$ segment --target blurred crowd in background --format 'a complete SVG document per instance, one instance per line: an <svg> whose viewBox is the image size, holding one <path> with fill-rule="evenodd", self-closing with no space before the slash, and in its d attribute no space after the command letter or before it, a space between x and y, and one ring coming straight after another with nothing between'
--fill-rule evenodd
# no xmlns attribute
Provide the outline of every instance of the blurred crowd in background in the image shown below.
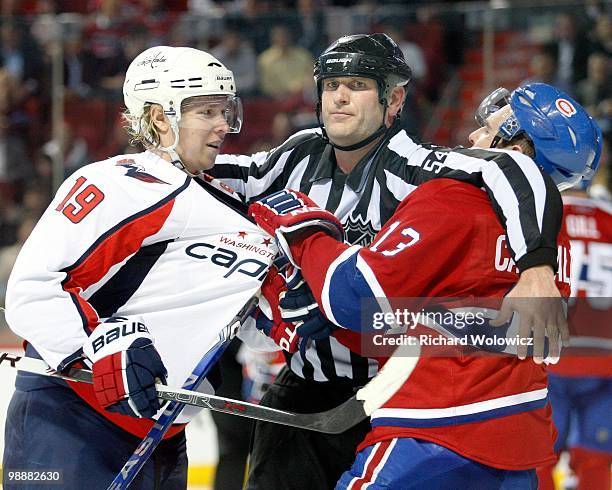
<svg viewBox="0 0 612 490"><path fill-rule="evenodd" d="M316 95L312 75L313 61L332 40L344 34L364 32L386 32L399 44L414 72L401 122L407 131L441 145L467 144L464 138L474 126L471 114L484 90L483 57L484 25L493 27L494 81L510 83L507 88L524 81L544 81L569 92L598 119L608 143L611 135L612 87L610 80L612 44L611 2L540 2L537 7L502 1L433 3L428 1L314 0L2 0L0 16L0 305L4 298L5 285L18 250L50 200L53 192L52 160L62 154L65 177L85 164L114 155L142 150L130 145L120 117L123 76L131 58L146 48L155 45L193 46L210 52L235 72L239 94L245 103L245 123L240 135L228 135L223 152L250 153L274 147L295 131L316 125L315 107ZM53 50L61 49L63 60L64 123L61 140L52 138L52 69ZM598 182L601 196L610 190L610 173L603 170ZM607 146L601 165L609 167Z"/></svg>

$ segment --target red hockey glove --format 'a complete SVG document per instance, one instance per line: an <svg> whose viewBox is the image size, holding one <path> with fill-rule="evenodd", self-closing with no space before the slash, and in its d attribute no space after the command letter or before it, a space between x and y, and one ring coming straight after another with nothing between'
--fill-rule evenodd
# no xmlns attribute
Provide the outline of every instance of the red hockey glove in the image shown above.
<svg viewBox="0 0 612 490"><path fill-rule="evenodd" d="M295 353L298 349L300 337L297 334L297 325L283 321L277 322L266 317L262 311L258 311L256 317L256 327L275 342L280 347L284 350L290 353Z"/></svg>
<svg viewBox="0 0 612 490"><path fill-rule="evenodd" d="M153 345L153 339L139 318L129 320L123 317L114 317L99 325L92 333L83 347L84 352L92 362L94 392L100 405L108 411L141 418L151 418L163 405L158 398L155 386L156 382L166 383L167 372L158 352Z"/></svg>
<svg viewBox="0 0 612 490"><path fill-rule="evenodd" d="M269 271L262 285L261 290L262 294L269 304L271 311L272 319L269 318L259 309L255 315L256 327L283 349L289 352L296 352L298 340L292 332L295 327L291 324L283 321L280 314L279 307L279 296L285 292L287 288L284 278L278 270L276 266L272 266Z"/></svg>
<svg viewBox="0 0 612 490"><path fill-rule="evenodd" d="M294 289L287 290L284 276L272 267L262 286L262 293L270 305L272 312L272 321L260 311L256 317L256 327L263 332L285 351L293 353L299 349L303 351L307 346L309 341L327 338L336 327L324 317L306 283L301 280Z"/></svg>
<svg viewBox="0 0 612 490"><path fill-rule="evenodd" d="M291 255L288 240L295 239L298 232L309 234L318 231L324 231L339 240L344 240L344 231L341 223L332 213L319 207L305 194L290 190L283 190L272 194L250 205L249 213L263 230L276 237L279 247L292 263L293 265L298 266Z"/></svg>

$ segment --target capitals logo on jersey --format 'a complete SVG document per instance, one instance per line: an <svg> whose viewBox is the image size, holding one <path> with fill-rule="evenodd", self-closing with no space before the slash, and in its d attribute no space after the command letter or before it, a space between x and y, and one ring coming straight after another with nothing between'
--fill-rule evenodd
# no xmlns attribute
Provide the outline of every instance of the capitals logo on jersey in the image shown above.
<svg viewBox="0 0 612 490"><path fill-rule="evenodd" d="M144 171L144 167L136 164L135 160L131 159L123 159L116 162L116 166L121 166L127 169L126 176L134 178L141 181L149 183L168 184L168 183Z"/></svg>

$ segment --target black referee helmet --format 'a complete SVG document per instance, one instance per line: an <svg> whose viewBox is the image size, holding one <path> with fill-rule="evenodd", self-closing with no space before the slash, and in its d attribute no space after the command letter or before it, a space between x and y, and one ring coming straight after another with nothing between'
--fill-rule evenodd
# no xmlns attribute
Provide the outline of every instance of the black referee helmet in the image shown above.
<svg viewBox="0 0 612 490"><path fill-rule="evenodd" d="M411 80L412 72L405 60L403 53L396 43L388 35L381 33L373 34L360 34L341 37L330 45L317 59L314 66L314 76L320 101L322 90L322 82L325 78L345 76L356 76L369 78L377 80L381 102L386 108L388 99L394 87L406 85Z"/></svg>

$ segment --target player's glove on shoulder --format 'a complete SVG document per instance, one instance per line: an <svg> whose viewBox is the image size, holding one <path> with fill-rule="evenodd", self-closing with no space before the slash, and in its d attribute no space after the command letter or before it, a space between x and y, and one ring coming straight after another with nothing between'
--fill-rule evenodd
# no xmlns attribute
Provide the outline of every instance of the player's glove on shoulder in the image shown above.
<svg viewBox="0 0 612 490"><path fill-rule="evenodd" d="M332 213L320 207L306 195L300 192L291 190L281 190L251 204L249 208L249 213L263 230L276 237L279 247L282 251L295 266L299 266L294 260L289 249L289 241L320 231L324 231L339 240L344 240L344 231L341 223Z"/></svg>
<svg viewBox="0 0 612 490"><path fill-rule="evenodd" d="M157 382L166 383L167 371L153 343L153 339L140 318L114 317L99 325L92 333L83 347L84 352L93 364L93 386L96 397L101 406L108 411L141 418L151 418L163 405L158 398L155 386Z"/></svg>

